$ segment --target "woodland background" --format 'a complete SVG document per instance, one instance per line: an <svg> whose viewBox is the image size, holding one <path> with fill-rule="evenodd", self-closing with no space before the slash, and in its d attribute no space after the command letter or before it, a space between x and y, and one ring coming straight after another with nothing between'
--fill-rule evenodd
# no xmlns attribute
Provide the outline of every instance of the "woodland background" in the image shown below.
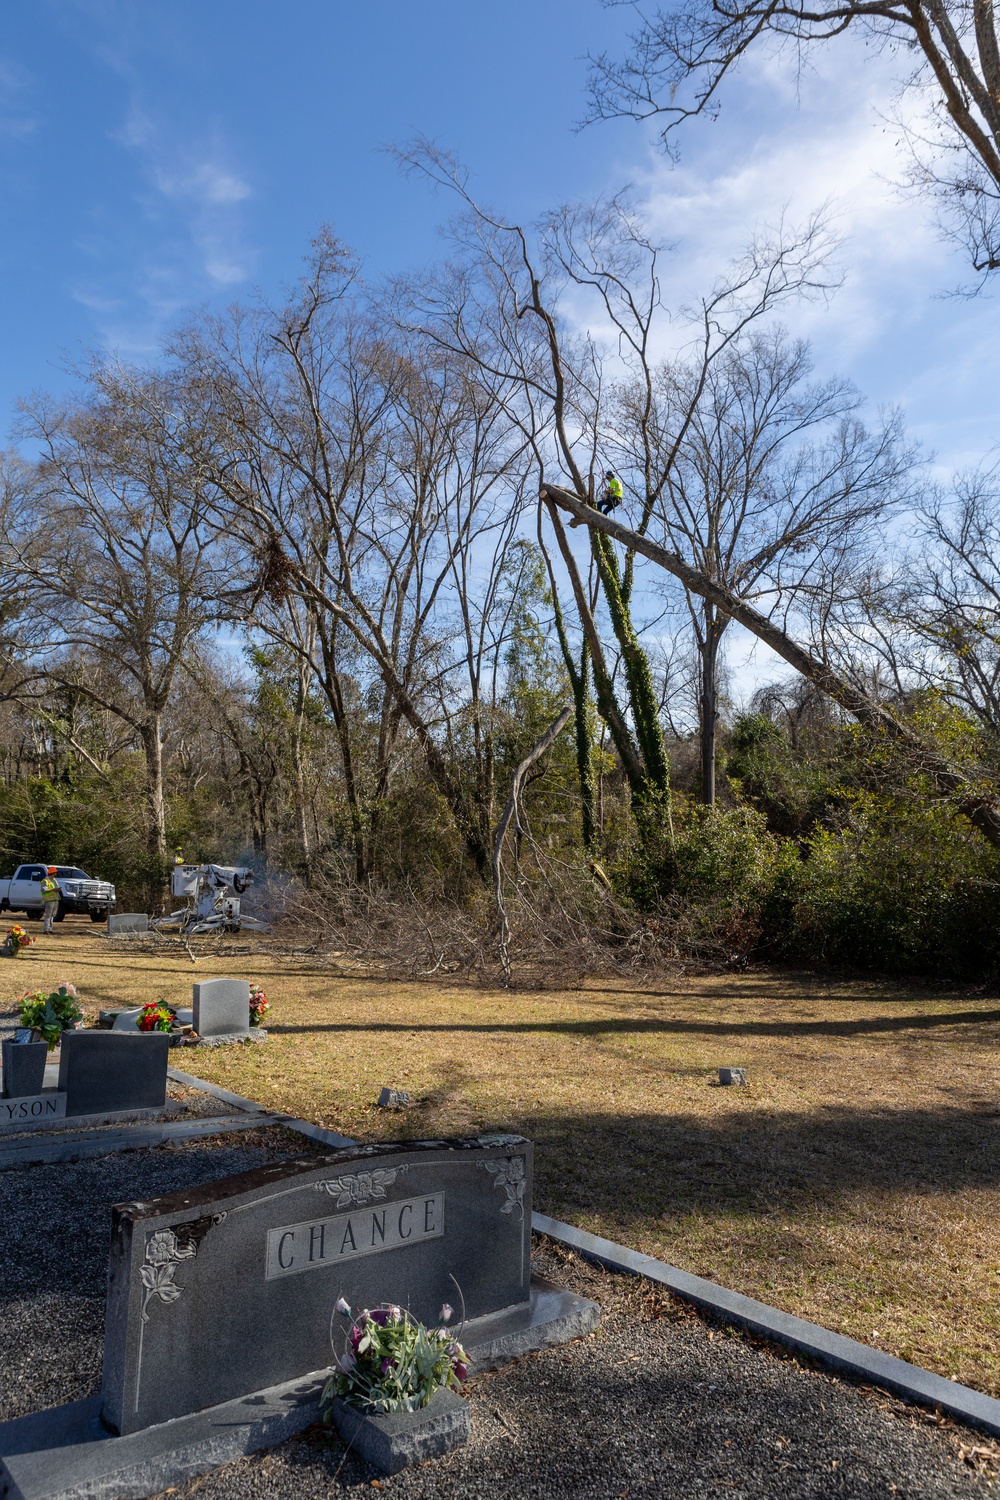
<svg viewBox="0 0 1000 1500"><path fill-rule="evenodd" d="M1000 942L1000 471L991 460L945 482L907 437L903 412L877 411L786 328L801 300L837 296L839 246L826 216L757 233L683 305L671 292L671 259L628 194L564 206L524 227L472 199L461 164L421 141L397 155L401 168L450 193L456 212L440 262L419 274L371 283L331 228L320 229L288 300L190 316L151 366L101 356L80 370L72 396L25 398L0 490L0 867L39 858L78 863L118 885L120 906L161 910L171 856L254 864L263 910L411 972L648 966L667 958L739 964L758 957L975 980L994 974ZM648 22L627 62L593 61L592 115L666 116L667 130L709 107L718 81L779 15L774 5L738 7L727 22L698 4ZM942 62L932 31L918 41L948 109L935 108L970 175L916 174L911 185L938 203L984 279L999 263L1000 117L988 88L994 50L967 18ZM728 645L737 629L759 637L775 670L751 690L727 675ZM624 480L625 504L605 524L592 510L609 466Z"/></svg>

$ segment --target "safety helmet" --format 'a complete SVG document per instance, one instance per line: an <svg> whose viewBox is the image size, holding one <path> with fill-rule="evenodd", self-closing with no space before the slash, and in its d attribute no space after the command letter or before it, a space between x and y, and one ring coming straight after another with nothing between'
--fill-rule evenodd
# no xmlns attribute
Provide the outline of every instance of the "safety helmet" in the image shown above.
<svg viewBox="0 0 1000 1500"><path fill-rule="evenodd" d="M57 867L53 866L49 866L46 873L49 875L55 875L57 872Z"/></svg>
<svg viewBox="0 0 1000 1500"><path fill-rule="evenodd" d="M608 469L605 476L608 480L615 477L614 472Z"/></svg>

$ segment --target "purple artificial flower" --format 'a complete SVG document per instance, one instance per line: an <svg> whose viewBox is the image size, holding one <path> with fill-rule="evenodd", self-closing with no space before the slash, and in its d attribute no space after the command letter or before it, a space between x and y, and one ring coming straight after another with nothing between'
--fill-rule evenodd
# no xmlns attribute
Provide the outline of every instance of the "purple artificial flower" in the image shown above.
<svg viewBox="0 0 1000 1500"><path fill-rule="evenodd" d="M352 1348L356 1351L362 1339L363 1335L362 1329L358 1324L353 1325L350 1333L350 1337Z"/></svg>
<svg viewBox="0 0 1000 1500"><path fill-rule="evenodd" d="M467 1379L468 1373L467 1365L460 1361L455 1361L452 1366L453 1372L458 1380L463 1382Z"/></svg>
<svg viewBox="0 0 1000 1500"><path fill-rule="evenodd" d="M351 1317L352 1313L351 1307L342 1296L336 1301L335 1310L343 1316Z"/></svg>
<svg viewBox="0 0 1000 1500"><path fill-rule="evenodd" d="M368 1315L372 1321L379 1325L384 1327L388 1320L388 1313L382 1309L376 1309Z"/></svg>
<svg viewBox="0 0 1000 1500"><path fill-rule="evenodd" d="M442 1323L448 1323L454 1314L454 1309L450 1304L444 1303L441 1308L440 1315Z"/></svg>

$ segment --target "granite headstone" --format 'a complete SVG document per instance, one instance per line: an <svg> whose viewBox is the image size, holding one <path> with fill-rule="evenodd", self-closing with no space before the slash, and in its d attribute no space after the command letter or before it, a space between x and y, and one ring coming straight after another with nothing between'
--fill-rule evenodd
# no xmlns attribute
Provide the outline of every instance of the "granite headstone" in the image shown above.
<svg viewBox="0 0 1000 1500"><path fill-rule="evenodd" d="M103 1419L114 1432L129 1433L328 1367L335 1357L331 1330L340 1331L334 1304L341 1295L355 1308L396 1301L424 1323L436 1321L442 1302L461 1303L469 1320L503 1312L527 1314L530 1304L532 1144L517 1136L352 1147L323 1156L291 1159L162 1198L116 1206L113 1215L103 1377Z"/></svg>
<svg viewBox="0 0 1000 1500"><path fill-rule="evenodd" d="M58 1087L67 1094L67 1116L165 1107L170 1038L166 1033L133 1034L95 1030L63 1032L60 1047Z"/></svg>
<svg viewBox="0 0 1000 1500"><path fill-rule="evenodd" d="M204 1039L228 1039L237 1040L250 1036L249 1015L250 987L248 981L223 978L216 978L193 985L193 1029Z"/></svg>
<svg viewBox="0 0 1000 1500"><path fill-rule="evenodd" d="M149 917L144 914L116 913L108 915L107 922L107 932L109 936L127 933L145 933L149 931Z"/></svg>

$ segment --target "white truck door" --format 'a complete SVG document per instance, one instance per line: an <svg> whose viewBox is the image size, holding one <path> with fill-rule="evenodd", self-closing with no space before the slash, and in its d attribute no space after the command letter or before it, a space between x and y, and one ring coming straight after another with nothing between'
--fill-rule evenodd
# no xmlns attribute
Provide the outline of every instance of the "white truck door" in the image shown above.
<svg viewBox="0 0 1000 1500"><path fill-rule="evenodd" d="M30 910L43 907L40 883L46 868L39 865L22 865L15 873L11 886L8 901L11 907L18 910Z"/></svg>

